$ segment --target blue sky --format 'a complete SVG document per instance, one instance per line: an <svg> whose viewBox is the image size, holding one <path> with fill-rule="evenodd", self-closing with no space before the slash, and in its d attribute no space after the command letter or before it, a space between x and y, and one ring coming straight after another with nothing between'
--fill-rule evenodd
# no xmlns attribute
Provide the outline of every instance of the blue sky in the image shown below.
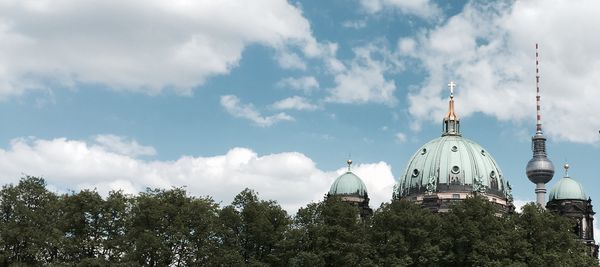
<svg viewBox="0 0 600 267"><path fill-rule="evenodd" d="M549 153L557 172L548 189L563 175L561 164L570 162L570 174L583 184L593 200L600 199L597 165L600 152L600 91L595 87L600 81L600 38L589 33L600 31L599 5L593 1L534 1L491 3L475 1L380 0L324 1L85 1L65 0L58 2L0 0L0 122L0 183L14 183L23 174L44 176L52 189L61 192L93 187L102 192L121 189L133 193L148 187L186 186L193 195L210 195L226 204L245 187L255 188L264 198L277 199L288 211L323 197L351 154L357 173L366 181L375 206L390 199L393 183L403 172L409 158L424 143L439 136L448 98L447 84L451 79L457 83L456 103L464 137L474 140L491 152L513 187L515 198L521 202L534 200L533 185L525 178L524 169L531 156L530 137L535 131L535 42L541 43L542 112Z"/></svg>

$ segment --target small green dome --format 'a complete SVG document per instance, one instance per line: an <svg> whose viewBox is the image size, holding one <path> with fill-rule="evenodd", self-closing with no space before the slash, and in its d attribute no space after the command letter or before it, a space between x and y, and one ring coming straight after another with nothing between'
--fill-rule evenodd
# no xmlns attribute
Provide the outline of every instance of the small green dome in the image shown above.
<svg viewBox="0 0 600 267"><path fill-rule="evenodd" d="M367 189L365 185L361 179L356 175L350 171L347 172L338 177L331 186L328 195L355 195L363 197L367 195Z"/></svg>
<svg viewBox="0 0 600 267"><path fill-rule="evenodd" d="M568 173L556 183L552 189L549 194L549 201L556 200L565 200L569 199L580 200L586 200L587 198L582 185L578 182L570 177L569 177ZM568 169L568 165L566 165L565 168Z"/></svg>

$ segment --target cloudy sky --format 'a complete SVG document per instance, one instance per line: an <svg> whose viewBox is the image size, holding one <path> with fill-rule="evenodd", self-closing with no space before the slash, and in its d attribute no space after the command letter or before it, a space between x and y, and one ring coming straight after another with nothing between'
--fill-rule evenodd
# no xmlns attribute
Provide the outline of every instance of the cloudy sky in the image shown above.
<svg viewBox="0 0 600 267"><path fill-rule="evenodd" d="M311 201L320 201L334 179L342 172L349 156L356 162L354 171L366 181L374 207L391 198L393 184L403 172L409 158L422 144L441 135L441 120L447 108L447 82L456 81L456 104L463 136L476 141L492 153L513 187L518 203L534 200L533 186L523 173L530 156L530 137L535 129L535 43L540 43L541 61L542 114L549 152L558 169L549 189L563 174L561 164L570 162L570 174L582 183L593 200L600 201L598 166L600 155L600 37L600 1L529 1L493 3L486 1L364 0L307 1L119 0L0 0L0 184L14 183L24 174L44 177L57 193L94 187L101 193L120 189L133 193L152 187L185 186L192 195L209 195L227 205L235 194L247 187L257 190L262 198L274 199L291 212Z"/></svg>

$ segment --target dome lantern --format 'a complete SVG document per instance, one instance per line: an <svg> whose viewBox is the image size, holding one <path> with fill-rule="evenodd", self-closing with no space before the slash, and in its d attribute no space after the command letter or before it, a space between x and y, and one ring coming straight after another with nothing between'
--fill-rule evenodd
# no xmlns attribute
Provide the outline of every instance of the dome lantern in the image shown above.
<svg viewBox="0 0 600 267"><path fill-rule="evenodd" d="M455 113L454 104L454 89L457 84L452 81L448 85L450 91L449 110L443 121L444 129L443 136L450 135L460 135L460 121L458 117Z"/></svg>

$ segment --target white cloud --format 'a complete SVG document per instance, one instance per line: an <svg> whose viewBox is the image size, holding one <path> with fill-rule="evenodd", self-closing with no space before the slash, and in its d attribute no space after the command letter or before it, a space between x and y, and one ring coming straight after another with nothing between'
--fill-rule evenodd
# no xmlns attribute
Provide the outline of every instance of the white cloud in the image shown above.
<svg viewBox="0 0 600 267"><path fill-rule="evenodd" d="M281 65L289 67L300 67L300 55L288 52L297 50L307 57L321 56L323 47L313 37L308 20L303 17L300 9L286 1L268 0L244 1L227 0L223 1L202 0L196 1L142 0L121 1L117 0L90 1L65 0L48 2L32 0L2 1L0 5L0 97L20 94L29 89L45 89L51 87L71 87L78 83L101 84L112 88L157 93L167 88L183 94L190 94L193 87L200 85L210 76L226 74L238 64L245 47L256 44L273 48Z"/></svg>
<svg viewBox="0 0 600 267"><path fill-rule="evenodd" d="M389 105L394 105L397 101L394 95L396 88L394 81L385 77L385 72L393 72L402 66L393 56L384 49L369 45L370 46L354 48L355 57L350 64L350 68L342 67L344 68L337 67L335 77L335 87L330 89L330 94L325 100L329 102L344 103L353 103L362 104L371 102L374 103L381 103ZM383 58L378 60L376 56Z"/></svg>
<svg viewBox="0 0 600 267"><path fill-rule="evenodd" d="M220 103L225 109L228 113L235 117L248 119L253 122L257 125L263 127L267 127L272 125L278 122L285 121L292 121L295 119L285 113L278 113L274 115L268 116L264 116L251 104L241 104L239 98L233 95L225 95L221 96Z"/></svg>
<svg viewBox="0 0 600 267"><path fill-rule="evenodd" d="M104 135L98 135L93 139L107 151L123 155L132 157L143 156L151 156L156 155L156 151L153 147L140 145L136 140L132 140L126 137L119 136L110 134Z"/></svg>
<svg viewBox="0 0 600 267"><path fill-rule="evenodd" d="M289 97L278 101L272 104L273 109L284 110L288 109L303 110L309 110L307 111L315 110L319 107L309 102L309 100L303 97L297 96L292 96L294 97Z"/></svg>
<svg viewBox="0 0 600 267"><path fill-rule="evenodd" d="M401 38L398 42L398 48L400 52L406 55L413 55L416 50L416 43L414 39L410 38Z"/></svg>
<svg viewBox="0 0 600 267"><path fill-rule="evenodd" d="M367 12L372 13L376 13L381 11L384 9L396 9L403 13L410 14L425 18L430 18L441 15L441 11L437 5L433 3L429 0L361 0L360 2L362 6Z"/></svg>
<svg viewBox="0 0 600 267"><path fill-rule="evenodd" d="M311 94L315 90L319 89L319 84L315 77L311 76L304 76L299 78L289 77L285 78L279 81L277 84L278 87L286 88L290 88L290 89L303 91L306 94Z"/></svg>
<svg viewBox="0 0 600 267"><path fill-rule="evenodd" d="M456 106L459 116L468 116L478 111L505 121L510 120L525 122L533 128L535 117L535 58L534 43L541 43L541 69L542 115L545 132L555 139L589 143L599 142L600 107L597 103L600 93L595 86L600 83L600 52L597 48L600 44L600 36L588 33L600 32L600 17L596 14L600 7L600 1L580 1L574 4L570 1L519 1L509 3L468 3L463 11L443 24L415 38L416 48L411 52L410 41L400 42L400 46L408 56L413 56L420 60L428 73L428 78L421 87L408 96L410 114L418 120L439 120L447 107L446 83L454 79L458 85Z"/></svg>
<svg viewBox="0 0 600 267"><path fill-rule="evenodd" d="M342 22L342 27L356 29L361 29L366 27L366 22L365 20L361 20L351 21L350 20Z"/></svg>
<svg viewBox="0 0 600 267"><path fill-rule="evenodd" d="M295 53L286 52L282 52L278 54L277 59L278 62L281 67L287 69L296 69L305 70L306 68L306 64L302 58L297 54Z"/></svg>
<svg viewBox="0 0 600 267"><path fill-rule="evenodd" d="M185 186L187 191L196 196L209 195L226 204L230 203L234 196L246 187L256 190L262 198L275 200L290 212L295 212L297 208L313 201L321 201L339 172L319 170L312 160L301 153L289 152L265 155L258 155L248 148L233 148L223 155L204 157L183 156L173 161L153 161L138 159L109 151L103 147L79 141L60 138L49 140L26 138L13 140L8 149L0 149L0 184L16 183L22 173L44 177L52 188L79 190L85 188L95 188L104 195L110 190L123 190L128 193L136 193L148 187L155 188L166 188ZM390 201L394 181L389 164L379 163L358 165L355 170L363 179L368 187L372 207L378 207L381 201Z"/></svg>
<svg viewBox="0 0 600 267"><path fill-rule="evenodd" d="M395 138L397 143L402 143L406 142L407 138L406 134L402 133L403 132L398 132L397 134L396 132Z"/></svg>

